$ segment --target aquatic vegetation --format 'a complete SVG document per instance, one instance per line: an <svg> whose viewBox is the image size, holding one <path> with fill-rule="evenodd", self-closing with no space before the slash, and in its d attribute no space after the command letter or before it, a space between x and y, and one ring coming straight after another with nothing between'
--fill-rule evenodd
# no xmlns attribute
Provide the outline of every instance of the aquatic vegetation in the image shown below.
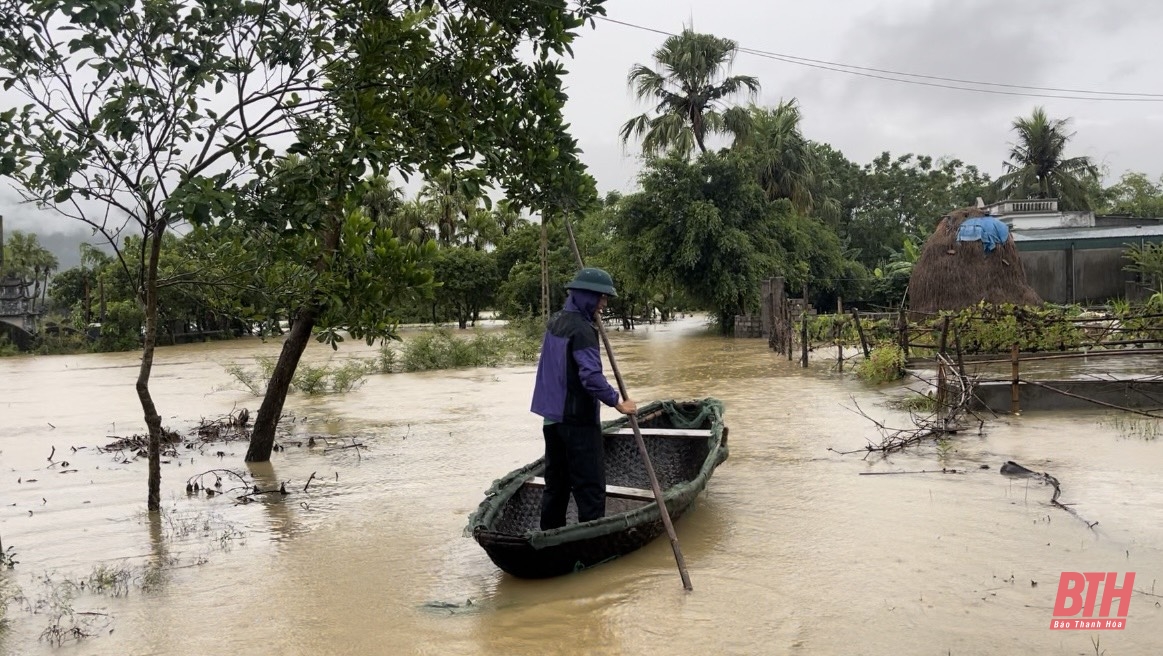
<svg viewBox="0 0 1163 656"><path fill-rule="evenodd" d="M384 356L382 352L379 360L348 359L339 363L329 362L319 365L304 362L300 362L292 379L291 388L304 394L311 395L330 393L342 394L358 389L366 380L367 375L383 368ZM245 367L238 363L231 363L225 367L225 371L255 396L265 396L267 384L275 368L275 358L268 356L255 356L257 369Z"/></svg>
<svg viewBox="0 0 1163 656"><path fill-rule="evenodd" d="M894 399L886 402L886 406L893 409L920 414L931 414L936 412L939 406L936 397L930 394L924 394L916 393L900 399Z"/></svg>
<svg viewBox="0 0 1163 656"><path fill-rule="evenodd" d="M1133 415L1125 413L1114 413L1099 420L1098 424L1103 427L1112 428L1123 437L1147 440L1156 440L1163 431L1163 419L1148 417L1141 415Z"/></svg>
<svg viewBox="0 0 1163 656"><path fill-rule="evenodd" d="M18 562L15 558L14 546L10 545L5 549L3 546L3 541L0 540L0 570L12 570Z"/></svg>

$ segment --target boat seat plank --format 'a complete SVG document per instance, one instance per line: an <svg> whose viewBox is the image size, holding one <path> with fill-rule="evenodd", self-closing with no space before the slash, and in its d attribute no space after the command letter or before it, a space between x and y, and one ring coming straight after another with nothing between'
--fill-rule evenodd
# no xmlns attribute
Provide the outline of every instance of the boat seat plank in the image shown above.
<svg viewBox="0 0 1163 656"><path fill-rule="evenodd" d="M709 429L686 429L664 428L639 428L643 436L687 437L688 438L710 438L713 432ZM605 435L626 435L633 436L634 432L632 427L622 427L616 429L605 431Z"/></svg>
<svg viewBox="0 0 1163 656"><path fill-rule="evenodd" d="M649 490L619 486L606 485L606 494L610 497L644 501L654 501L655 499L653 492ZM533 477L526 483L539 487L545 487L545 481L543 477Z"/></svg>

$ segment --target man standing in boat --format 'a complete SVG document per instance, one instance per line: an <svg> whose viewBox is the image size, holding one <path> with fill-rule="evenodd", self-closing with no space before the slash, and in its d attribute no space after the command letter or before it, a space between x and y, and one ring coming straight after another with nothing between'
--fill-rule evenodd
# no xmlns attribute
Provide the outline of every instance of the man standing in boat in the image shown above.
<svg viewBox="0 0 1163 656"><path fill-rule="evenodd" d="M569 291L563 309L551 317L547 325L539 360L531 410L544 418L545 460L545 481L541 509L541 529L547 530L564 526L571 491L578 510L579 523L602 518L605 513L605 467L599 403L615 408L624 415L636 412L636 404L627 398L619 402L620 396L603 375L598 333L595 324L610 297L617 297L612 277L605 271L597 268L583 268L566 287Z"/></svg>

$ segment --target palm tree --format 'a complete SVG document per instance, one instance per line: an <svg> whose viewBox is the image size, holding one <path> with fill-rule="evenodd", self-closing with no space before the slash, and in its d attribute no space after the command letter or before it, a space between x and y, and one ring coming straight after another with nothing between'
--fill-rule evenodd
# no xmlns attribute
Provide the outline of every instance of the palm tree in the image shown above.
<svg viewBox="0 0 1163 656"><path fill-rule="evenodd" d="M394 216L392 222L392 230L404 241L417 244L422 244L434 238L435 233L433 227L437 225L436 214L436 208L434 204L415 198L404 203Z"/></svg>
<svg viewBox="0 0 1163 656"><path fill-rule="evenodd" d="M752 108L753 124L753 136L750 146L756 152L759 180L769 200L787 199L798 212L807 215L813 214L834 219L841 209L832 192L835 185L816 146L801 133L800 126L802 114L795 98L780 103L774 108Z"/></svg>
<svg viewBox="0 0 1163 656"><path fill-rule="evenodd" d="M515 230L529 223L529 221L523 217L513 203L507 199L502 199L495 204L493 212L495 220L501 232L502 236L507 236Z"/></svg>
<svg viewBox="0 0 1163 656"><path fill-rule="evenodd" d="M361 199L361 205L372 219L381 224L388 224L392 219L403 208L403 190L384 176L377 176L369 180L367 188Z"/></svg>
<svg viewBox="0 0 1163 656"><path fill-rule="evenodd" d="M474 195L468 191L456 173L446 170L437 174L425 183L420 192L420 199L431 202L437 209L438 217L438 238L443 245L450 245L454 243L458 230L470 217L478 205L480 195Z"/></svg>
<svg viewBox="0 0 1163 656"><path fill-rule="evenodd" d="M1009 199L1032 198L1058 198L1063 210L1091 210L1088 188L1093 188L1099 177L1098 167L1087 157L1065 157L1066 144L1075 134L1067 132L1070 119L1049 119L1043 108L1037 107L1029 117L1020 117L1014 120L1012 128L1018 135L1017 143L1011 144L1009 161L1005 162L1006 172L996 182L999 195Z"/></svg>
<svg viewBox="0 0 1163 656"><path fill-rule="evenodd" d="M725 99L747 89L753 98L761 88L757 78L743 75L726 76L738 48L736 41L698 33L688 28L680 34L669 37L653 56L659 70L639 64L632 67L627 80L638 99L656 102L655 117L645 113L626 122L619 133L624 144L632 137L642 138L642 151L650 156L672 148L686 157L697 147L700 152L706 153L705 137L709 134L732 134L737 142L745 142L750 134L750 115L744 108L726 106Z"/></svg>
<svg viewBox="0 0 1163 656"><path fill-rule="evenodd" d="M501 227L498 223L494 212L482 208L474 208L462 226L460 239L463 244L471 247L475 250L483 250L488 246L497 244L503 235Z"/></svg>

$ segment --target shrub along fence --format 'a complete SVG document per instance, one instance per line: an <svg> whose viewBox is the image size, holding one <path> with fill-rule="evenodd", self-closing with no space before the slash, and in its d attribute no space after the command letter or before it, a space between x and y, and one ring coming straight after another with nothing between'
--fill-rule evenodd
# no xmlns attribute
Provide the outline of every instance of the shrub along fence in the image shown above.
<svg viewBox="0 0 1163 656"><path fill-rule="evenodd" d="M1037 386L1042 383L1022 377L1021 364L1027 363L1084 358L1109 358L1133 356L1163 356L1163 295L1156 295L1143 304L1114 303L1104 308L1044 305L1040 307L982 304L959 311L928 314L909 312L862 314L856 309L846 312L840 300L834 313L810 314L790 300L779 333L784 339L771 341L771 347L791 360L797 356L802 367L808 365L809 352L836 348L835 369L842 370L846 360L860 360L855 371L873 383L902 376L907 368L935 366L939 383L946 378L946 366L955 365L959 376L964 377L968 367L1011 364L1007 380L1012 386L1011 412L1019 411L1019 384L1026 383Z"/></svg>

